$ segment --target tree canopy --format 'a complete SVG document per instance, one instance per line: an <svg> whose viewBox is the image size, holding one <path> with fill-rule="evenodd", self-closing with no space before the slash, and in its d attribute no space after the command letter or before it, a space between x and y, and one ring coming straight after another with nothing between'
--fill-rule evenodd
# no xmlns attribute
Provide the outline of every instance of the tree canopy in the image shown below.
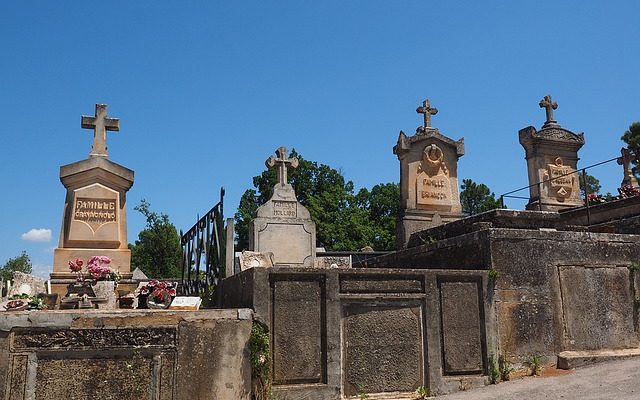
<svg viewBox="0 0 640 400"><path fill-rule="evenodd" d="M150 210L150 204L144 199L133 209L143 214L146 218L146 227L139 234L135 244L128 245L132 251L131 264L132 269L139 268L150 278L176 278L181 276L180 264L181 258L180 238L175 226L169 220L168 215L161 213L159 214Z"/></svg>
<svg viewBox="0 0 640 400"><path fill-rule="evenodd" d="M599 194L601 189L601 185L598 179L593 176L589 174L586 174L586 189L588 190L588 194L595 194L593 195ZM582 198L586 197L585 196L585 181L582 174L580 174L579 177L580 189Z"/></svg>
<svg viewBox="0 0 640 400"><path fill-rule="evenodd" d="M637 178L640 178L640 169L638 163L638 158L640 158L640 122L635 122L630 125L628 130L624 132L623 136L621 138L627 145L629 149L635 156L635 160L633 163L633 172Z"/></svg>
<svg viewBox="0 0 640 400"><path fill-rule="evenodd" d="M26 251L22 251L21 255L9 259L0 269L0 278L4 281L13 279L13 272L17 271L19 272L28 273L28 274L32 272L32 264L30 259Z"/></svg>
<svg viewBox="0 0 640 400"><path fill-rule="evenodd" d="M463 179L463 182L461 186L460 199L463 212L469 215L473 215L501 207L500 201L496 199L494 193L490 191L489 187L484 184L478 184L470 179Z"/></svg>
<svg viewBox="0 0 640 400"><path fill-rule="evenodd" d="M356 250L369 245L376 250L392 250L395 246L395 223L399 205L399 186L395 183L377 184L370 190L364 188L355 193L353 182L345 180L341 172L326 165L304 159L294 148L290 155L298 158L299 164L297 168L289 170L289 182L294 188L298 201L308 209L312 219L316 224L316 244L330 251ZM248 249L249 223L256 214L257 208L269 200L274 186L277 182L276 170L267 170L253 178L254 189L248 189L241 198L235 219L238 249Z"/></svg>

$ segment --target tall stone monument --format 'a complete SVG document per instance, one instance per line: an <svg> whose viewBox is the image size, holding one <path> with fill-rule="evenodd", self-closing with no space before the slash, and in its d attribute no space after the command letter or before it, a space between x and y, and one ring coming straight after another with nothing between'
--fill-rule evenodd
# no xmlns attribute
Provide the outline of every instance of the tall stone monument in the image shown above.
<svg viewBox="0 0 640 400"><path fill-rule="evenodd" d="M579 177L577 172L578 150L583 146L585 142L583 133L576 134L560 126L554 118L553 112L559 105L547 94L538 105L546 110L546 121L539 131L532 126L524 128L519 131L519 142L525 148L530 188L530 199L525 209L531 210L554 211L570 207L582 206L584 203L580 196Z"/></svg>
<svg viewBox="0 0 640 400"><path fill-rule="evenodd" d="M464 153L464 138L455 141L441 134L438 129L431 126L431 116L436 115L438 110L430 105L428 98L415 112L423 115L423 126L417 127L415 135L408 137L402 130L393 151L400 161L400 179L401 205L396 230L396 243L398 249L405 248L412 233L462 218L463 216L459 197L457 173L457 161Z"/></svg>
<svg viewBox="0 0 640 400"><path fill-rule="evenodd" d="M270 156L266 161L267 168L276 168L278 173L278 182L274 187L271 199L258 208L256 217L250 223L249 245L250 250L264 253L269 252L273 253L274 265L299 266L310 267L314 265L316 242L316 230L315 223L311 220L309 211L298 202L293 187L287 181L287 169L298 167L298 159L294 157L287 158L288 151L285 147L281 147L276 150L277 157Z"/></svg>
<svg viewBox="0 0 640 400"><path fill-rule="evenodd" d="M131 278L130 265L131 254L128 248L126 213L126 194L133 184L135 172L109 160L106 143L106 131L119 131L119 119L107 117L107 104L96 104L95 116L81 116L81 127L94 130L93 144L88 159L65 165L60 168L60 180L67 190L58 247L54 251L54 263L51 278L54 283L76 277L69 270L67 261L78 258L86 262L91 256L102 255L112 258L111 267L119 271L123 278Z"/></svg>

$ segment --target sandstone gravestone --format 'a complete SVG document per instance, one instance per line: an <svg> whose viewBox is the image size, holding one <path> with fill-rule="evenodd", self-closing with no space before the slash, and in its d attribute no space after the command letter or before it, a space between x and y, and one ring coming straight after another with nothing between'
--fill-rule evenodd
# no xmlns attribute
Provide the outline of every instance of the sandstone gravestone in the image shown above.
<svg viewBox="0 0 640 400"><path fill-rule="evenodd" d="M397 143L393 149L400 162L400 181L401 201L400 214L396 229L397 233L396 240L398 248L405 248L412 233L455 220L463 217L459 196L457 173L457 161L464 153L464 138L455 141L441 134L438 129L431 126L431 116L437 114L438 110L430 106L428 98L416 111L424 116L423 126L418 127L414 136L407 137L405 133L401 131Z"/></svg>
<svg viewBox="0 0 640 400"><path fill-rule="evenodd" d="M88 159L62 166L60 170L60 180L67 190L58 247L54 250L54 263L51 278L54 283L64 283L56 280L75 278L68 268L68 260L79 258L86 262L91 256L104 255L112 259L111 267L119 271L123 278L130 278L130 251L128 247L126 213L126 194L133 184L135 172L109 160L106 143L106 131L119 131L119 119L107 117L107 105L96 104L95 116L82 116L81 128L92 128L94 132L93 145Z"/></svg>
<svg viewBox="0 0 640 400"><path fill-rule="evenodd" d="M277 157L270 156L266 161L267 168L276 168L278 173L278 182L274 187L273 193L269 201L258 208L256 218L250 222L250 250L265 253L272 252L274 265L303 266L313 266L314 262L316 245L316 236L315 223L311 220L309 211L298 202L293 188L287 181L287 169L297 167L298 161L295 157L287 158L287 149L281 146L276 152Z"/></svg>
<svg viewBox="0 0 640 400"><path fill-rule="evenodd" d="M546 121L542 128L538 131L532 126L519 130L519 139L521 145L525 148L530 188L530 199L525 209L530 210L555 211L563 208L580 206L584 204L580 196L579 179L578 173L576 173L578 157L577 151L585 144L583 133L577 134L561 127L554 119L553 110L557 109L557 103L552 100L551 96L547 95L539 103L540 107L546 109Z"/></svg>
<svg viewBox="0 0 640 400"><path fill-rule="evenodd" d="M13 274L12 284L8 292L8 297L16 295L26 294L32 296L42 293L46 293L45 281L42 279L30 274L15 271Z"/></svg>

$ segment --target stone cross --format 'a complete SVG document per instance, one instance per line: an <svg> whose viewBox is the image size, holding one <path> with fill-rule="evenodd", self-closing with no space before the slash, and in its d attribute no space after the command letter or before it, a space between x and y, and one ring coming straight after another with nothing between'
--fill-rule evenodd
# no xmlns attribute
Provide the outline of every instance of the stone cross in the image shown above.
<svg viewBox="0 0 640 400"><path fill-rule="evenodd" d="M631 163L634 158L632 152L627 148L623 147L621 150L621 157L617 159L618 164L623 166L624 172L622 186L628 185L634 187L638 187L638 182L635 177L632 170Z"/></svg>
<svg viewBox="0 0 640 400"><path fill-rule="evenodd" d="M421 106L416 109L416 113L423 114L424 118L424 128L431 127L431 117L432 115L436 115L438 112L437 108L433 107L434 108L431 107L428 99L425 99L422 106Z"/></svg>
<svg viewBox="0 0 640 400"><path fill-rule="evenodd" d="M557 122L554 119L553 110L557 109L558 108L558 104L551 99L553 98L549 95L546 95L539 103L540 108L545 108L546 114L546 120L545 125L553 123Z"/></svg>
<svg viewBox="0 0 640 400"><path fill-rule="evenodd" d="M272 156L267 159L265 163L268 168L273 168L277 166L278 172L278 180L280 185L284 185L288 183L287 180L287 170L289 167L293 168L297 168L299 164L299 160L295 157L287 158L288 150L284 147L279 147L276 151L277 158Z"/></svg>
<svg viewBox="0 0 640 400"><path fill-rule="evenodd" d="M107 104L96 104L95 109L95 116L88 116L82 115L81 120L81 127L85 129L94 129L94 138L92 148L90 153L90 157L100 156L104 157L108 157L106 142L106 131L119 131L120 126L118 118L111 118L107 117Z"/></svg>

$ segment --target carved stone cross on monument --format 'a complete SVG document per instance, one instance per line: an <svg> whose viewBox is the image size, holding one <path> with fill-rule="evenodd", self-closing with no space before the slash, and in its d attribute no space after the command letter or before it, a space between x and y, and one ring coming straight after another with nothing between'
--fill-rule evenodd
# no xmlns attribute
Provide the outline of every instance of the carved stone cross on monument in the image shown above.
<svg viewBox="0 0 640 400"><path fill-rule="evenodd" d="M431 127L431 117L432 115L436 115L438 112L437 108L433 107L430 106L429 99L425 99L422 106L421 106L416 109L416 113L423 114L424 120L424 128Z"/></svg>
<svg viewBox="0 0 640 400"><path fill-rule="evenodd" d="M278 179L280 185L287 185L287 170L289 167L293 168L297 168L299 163L298 159L295 157L287 158L288 150L284 147L279 147L276 151L277 158L272 156L267 159L265 163L268 168L273 168L277 166L278 172Z"/></svg>
<svg viewBox="0 0 640 400"><path fill-rule="evenodd" d="M634 157L631 151L627 148L623 147L621 150L621 157L617 161L618 164L623 166L624 172L623 179L621 185L623 186L628 185L634 187L638 187L639 184L634 175L631 164L634 160Z"/></svg>
<svg viewBox="0 0 640 400"><path fill-rule="evenodd" d="M546 121L544 125L555 124L557 121L554 120L553 110L558 109L558 104L551 99L553 98L549 95L547 95L540 101L539 105L541 108L545 108L546 114Z"/></svg>
<svg viewBox="0 0 640 400"><path fill-rule="evenodd" d="M90 153L90 157L94 157L98 156L103 157L108 157L108 154L106 144L106 131L119 131L120 124L118 118L111 118L107 117L107 104L96 104L95 109L95 116L87 116L83 115L81 118L81 127L87 129L94 129L94 138L92 148Z"/></svg>

